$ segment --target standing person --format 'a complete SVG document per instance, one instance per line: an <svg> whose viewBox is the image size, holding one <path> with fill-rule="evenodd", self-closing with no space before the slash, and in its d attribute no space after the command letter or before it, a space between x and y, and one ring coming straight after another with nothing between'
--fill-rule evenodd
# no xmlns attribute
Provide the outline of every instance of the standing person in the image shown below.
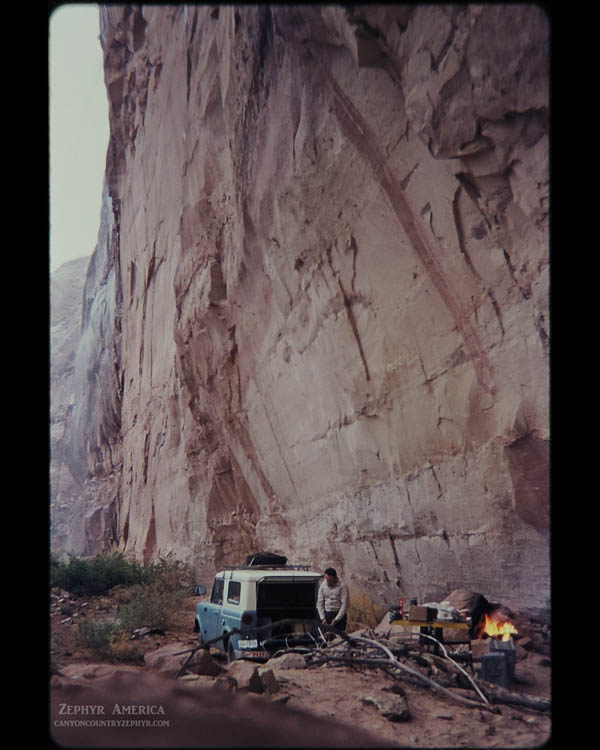
<svg viewBox="0 0 600 750"><path fill-rule="evenodd" d="M345 630L347 623L347 614L349 606L349 596L348 587L338 577L335 568L327 568L324 574L325 578L319 588L317 602L317 611L322 622L333 625L336 629Z"/></svg>

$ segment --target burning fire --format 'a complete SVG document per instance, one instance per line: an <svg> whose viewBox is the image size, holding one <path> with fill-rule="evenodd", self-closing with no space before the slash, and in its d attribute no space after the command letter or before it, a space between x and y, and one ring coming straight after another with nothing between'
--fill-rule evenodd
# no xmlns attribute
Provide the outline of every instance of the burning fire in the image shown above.
<svg viewBox="0 0 600 750"><path fill-rule="evenodd" d="M480 626L480 639L485 634L503 641L509 641L514 634L518 634L518 631L514 625L509 621L498 618L491 618L485 613L485 621Z"/></svg>

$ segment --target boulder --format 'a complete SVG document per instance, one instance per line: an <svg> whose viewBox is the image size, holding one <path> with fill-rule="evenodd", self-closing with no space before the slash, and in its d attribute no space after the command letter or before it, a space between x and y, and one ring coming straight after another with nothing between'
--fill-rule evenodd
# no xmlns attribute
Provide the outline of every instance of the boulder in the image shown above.
<svg viewBox="0 0 600 750"><path fill-rule="evenodd" d="M163 628L153 627L142 627L134 630L131 637L131 640L136 640L151 635L165 635L165 632Z"/></svg>
<svg viewBox="0 0 600 750"><path fill-rule="evenodd" d="M190 645L183 643L176 643L164 646L153 651L147 652L144 656L144 663L150 668L165 676L175 677L189 655ZM201 675L216 676L224 670L205 650L201 649L195 653L186 666L186 671Z"/></svg>
<svg viewBox="0 0 600 750"><path fill-rule="evenodd" d="M256 664L248 661L239 660L234 662L228 666L228 676L235 679L238 691L246 691L256 693L263 693L265 689L263 682L259 674Z"/></svg>
<svg viewBox="0 0 600 750"><path fill-rule="evenodd" d="M259 667L258 672L264 686L265 691L269 694L273 694L279 691L279 684L272 669L265 667Z"/></svg>
<svg viewBox="0 0 600 750"><path fill-rule="evenodd" d="M217 677L214 681L212 687L213 689L229 691L230 692L234 691L237 687L237 683L236 679L232 676L228 674L222 674Z"/></svg>
<svg viewBox="0 0 600 750"><path fill-rule="evenodd" d="M196 674L208 676L216 676L223 673L224 669L205 649L196 652L187 667L188 670Z"/></svg>
<svg viewBox="0 0 600 750"><path fill-rule="evenodd" d="M382 715L391 722L402 722L407 721L412 717L404 694L393 691L382 690L366 696L362 698L362 704L375 706Z"/></svg>
<svg viewBox="0 0 600 750"><path fill-rule="evenodd" d="M177 643L158 648L156 650L147 652L144 656L144 662L147 667L161 674L172 676L174 677L183 664L189 654L176 655L190 647L181 643Z"/></svg>
<svg viewBox="0 0 600 750"><path fill-rule="evenodd" d="M303 655L296 653L287 653L280 656L269 660L269 664L272 668L281 669L303 669L307 667Z"/></svg>
<svg viewBox="0 0 600 750"><path fill-rule="evenodd" d="M139 674L139 669L135 667L130 667L99 663L100 664L82 664L76 663L62 667L59 673L65 677L78 680L82 679L89 680L104 679L119 680L121 675L128 674Z"/></svg>

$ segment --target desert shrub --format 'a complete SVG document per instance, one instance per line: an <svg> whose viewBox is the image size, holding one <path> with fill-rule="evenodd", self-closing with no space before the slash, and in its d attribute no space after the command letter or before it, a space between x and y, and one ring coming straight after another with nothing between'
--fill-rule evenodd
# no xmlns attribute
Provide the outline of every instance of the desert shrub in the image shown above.
<svg viewBox="0 0 600 750"><path fill-rule="evenodd" d="M129 602L120 607L118 616L122 629L127 632L131 632L137 628L146 627L169 628L177 611L182 605L187 592L180 589L170 589L163 586L159 583L153 583L136 586L134 595Z"/></svg>
<svg viewBox="0 0 600 750"><path fill-rule="evenodd" d="M113 656L112 647L113 641L119 637L119 626L113 622L96 622L89 620L84 620L78 626L77 635L77 639L81 645L93 651L99 658L109 658Z"/></svg>
<svg viewBox="0 0 600 750"><path fill-rule="evenodd" d="M137 562L128 560L120 553L101 554L89 559L70 556L67 563L54 562L51 567L51 584L79 596L103 594L113 587L121 584L128 586L143 582L147 579L149 574Z"/></svg>
<svg viewBox="0 0 600 750"><path fill-rule="evenodd" d="M109 594L111 602L121 605L129 602L136 596L136 586L127 586L120 584L111 589Z"/></svg>
<svg viewBox="0 0 600 750"><path fill-rule="evenodd" d="M140 648L127 642L132 631L141 627L155 627L165 629L176 623L186 596L193 591L194 579L191 571L187 565L168 556L144 565L129 561L118 552L85 559L72 556L67 563L51 562L51 584L79 596L105 594L112 589L111 594L119 605L118 616L114 622L100 622L89 619L79 625L77 637L82 645L93 650L101 659L140 660Z"/></svg>
<svg viewBox="0 0 600 750"><path fill-rule="evenodd" d="M195 581L193 574L188 565L175 559L173 555L169 554L147 564L144 569L145 575L145 583L152 584L163 590L175 591L180 590L190 594L193 589Z"/></svg>
<svg viewBox="0 0 600 750"><path fill-rule="evenodd" d="M121 633L120 639L111 642L111 656L113 660L143 664L144 660L144 653L139 644L131 641L129 635Z"/></svg>
<svg viewBox="0 0 600 750"><path fill-rule="evenodd" d="M387 608L379 604L372 599L367 592L362 589L354 586L350 591L350 604L348 612L348 621L362 624L374 629L380 623L384 616Z"/></svg>
<svg viewBox="0 0 600 750"><path fill-rule="evenodd" d="M54 578L54 577L61 567L62 564L58 556L54 554L50 554L50 562L49 566L51 582Z"/></svg>
<svg viewBox="0 0 600 750"><path fill-rule="evenodd" d="M187 565L176 560L170 555L148 564L145 569L146 581L132 590L130 600L119 609L119 618L123 630L129 632L141 627L152 627L167 628L174 623L186 597L193 590L194 580L191 571Z"/></svg>

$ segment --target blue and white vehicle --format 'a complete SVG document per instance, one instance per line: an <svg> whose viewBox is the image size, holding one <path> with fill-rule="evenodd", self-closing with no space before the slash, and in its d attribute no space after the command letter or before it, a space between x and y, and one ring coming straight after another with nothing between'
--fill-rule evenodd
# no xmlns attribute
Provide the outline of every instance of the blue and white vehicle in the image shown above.
<svg viewBox="0 0 600 750"><path fill-rule="evenodd" d="M204 643L218 639L214 645L227 653L229 662L240 658L267 659L282 648L315 645L317 634L313 623L295 622L276 625L282 620L317 621L318 617L316 605L318 588L323 575L307 566L288 565L285 557L262 553L248 556L246 565L225 568L216 573L209 601L200 601L196 607L194 628ZM241 634L232 631L243 630Z"/></svg>

